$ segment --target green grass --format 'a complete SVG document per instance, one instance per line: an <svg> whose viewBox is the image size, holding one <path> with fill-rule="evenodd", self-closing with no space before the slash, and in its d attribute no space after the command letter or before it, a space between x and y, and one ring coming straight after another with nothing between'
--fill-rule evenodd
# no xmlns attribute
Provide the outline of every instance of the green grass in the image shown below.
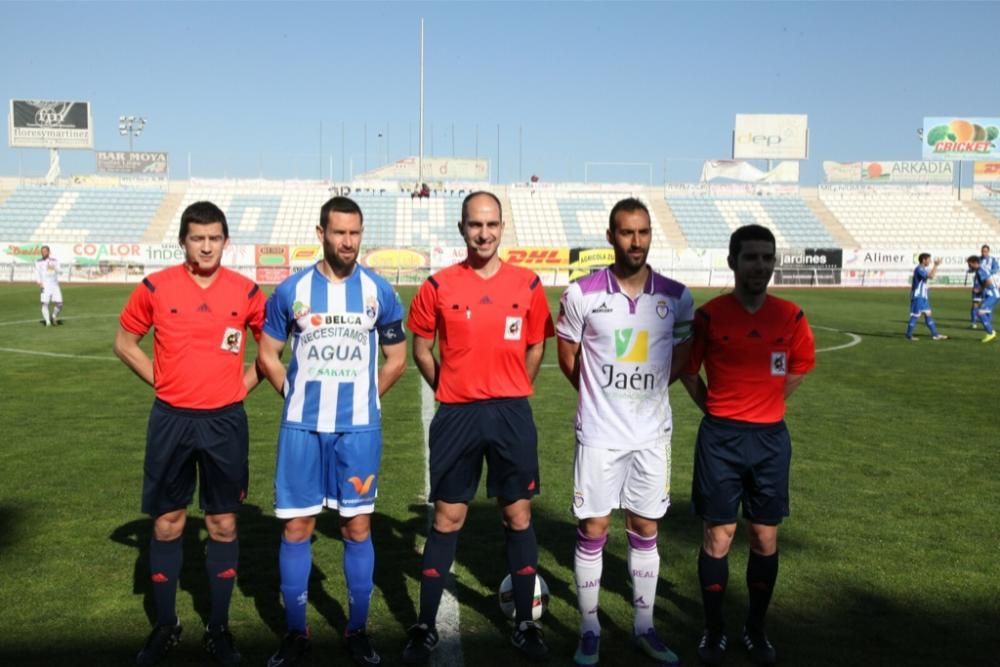
<svg viewBox="0 0 1000 667"><path fill-rule="evenodd" d="M997 514L1000 498L994 407L1000 344L980 345L980 333L963 330L968 314L967 290L935 290L932 296L939 324L952 341L932 343L921 325L921 341L909 344L902 339L908 304L905 290L816 290L785 292L805 308L816 329L819 348L847 343L846 330L863 336L855 347L820 353L817 368L790 402L788 418L793 437L792 515L781 529L781 572L770 616L770 632L785 665L997 665L1000 652L1000 547ZM127 287L66 285L66 326L48 329L38 326L36 287L0 286L0 627L0 664L129 664L149 628L146 552L151 522L138 511L145 424L153 393L110 354L117 314L130 291ZM420 549L427 527L419 375L412 366L384 400L385 452L374 529L377 565L370 627L387 664L397 664L407 626L415 619ZM533 401L542 452L542 495L533 503L542 570L553 595L545 623L555 665L570 664L578 622L572 579L574 524L570 514L574 394L556 367L551 344ZM276 566L280 523L271 512L273 462L280 400L266 385L247 400L252 442L250 493L241 520L241 568L231 621L247 664L263 664L283 627ZM674 390L673 505L659 532L663 562L656 613L658 627L686 664L696 664L694 645L701 628L701 606L695 571L701 524L689 513L692 450L698 415L683 391ZM501 530L495 508L480 491L460 540L456 576L466 665L517 665L494 592L504 573ZM314 664L344 661L340 638L346 607L336 515L327 512L319 520L309 614L315 640ZM631 621L622 524L617 516L604 562L602 665L642 664L627 644ZM178 601L186 637L166 664L202 664L200 620L208 610L200 511L194 508L185 536L185 562ZM742 584L747 542L739 535L731 559L727 614L731 632L739 629L747 598ZM734 643L726 664L745 665L743 651ZM695 291L699 304L716 292ZM408 302L414 289L400 290Z"/></svg>

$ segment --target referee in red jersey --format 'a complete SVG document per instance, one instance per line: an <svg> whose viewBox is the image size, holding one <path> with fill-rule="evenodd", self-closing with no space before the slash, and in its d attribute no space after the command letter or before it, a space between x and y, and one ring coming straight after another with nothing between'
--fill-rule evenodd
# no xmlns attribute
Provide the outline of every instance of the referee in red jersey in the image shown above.
<svg viewBox="0 0 1000 667"><path fill-rule="evenodd" d="M141 510L154 518L149 557L157 622L136 659L138 665L154 665L180 640L181 626L175 608L177 585L182 563L182 535L197 476L200 480L200 507L204 511L208 537L206 559L211 605L203 640L206 650L222 665L238 665L241 659L228 628L228 610L238 568L237 513L248 487L248 427L242 401L259 380L254 366L244 370L247 328L259 340L264 318L265 299L255 282L220 265L229 237L225 214L211 202L196 202L185 209L180 220L179 241L185 252L185 263L149 275L134 290L122 312L114 346L115 354L137 375L156 390L148 425ZM155 329L152 360L138 345L151 328Z"/></svg>
<svg viewBox="0 0 1000 667"><path fill-rule="evenodd" d="M738 228L730 237L728 263L734 274L734 292L713 299L695 311L694 342L687 372L680 380L704 414L697 437L692 494L693 510L703 518L703 544L697 564L707 625L698 648L699 659L712 666L722 663L726 646L722 605L728 578L728 555L736 529L738 507L742 504L750 548L746 577L750 605L741 637L755 665L768 665L776 662L776 652L765 634L765 617L778 573L777 527L789 512L788 480L791 454L790 436L783 420L786 400L815 365L815 341L803 311L794 303L766 294L776 261L775 237L770 230L757 224ZM697 373L704 364L707 383Z"/></svg>
<svg viewBox="0 0 1000 667"><path fill-rule="evenodd" d="M490 192L474 192L464 199L459 230L467 246L467 259L430 277L421 286L411 305L407 326L413 332L413 360L441 403L429 428L430 501L434 503L434 522L423 551L419 621L411 627L402 660L409 665L425 662L439 640L435 625L445 580L455 556L458 535L480 481L484 456L488 464L487 496L497 498L505 530L507 563L512 579L517 622L510 641L526 656L538 660L548 654L539 629L531 619L538 551L531 520L530 499L540 491L536 431L528 399L544 352L545 339L555 334L543 287L534 272L502 262L497 254L503 230L500 200ZM435 338L438 344L438 359L434 355Z"/></svg>

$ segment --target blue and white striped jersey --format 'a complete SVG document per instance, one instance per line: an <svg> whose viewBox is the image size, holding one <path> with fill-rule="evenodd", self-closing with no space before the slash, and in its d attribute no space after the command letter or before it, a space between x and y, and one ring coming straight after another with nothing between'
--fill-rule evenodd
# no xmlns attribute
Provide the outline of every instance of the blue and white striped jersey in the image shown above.
<svg viewBox="0 0 1000 667"><path fill-rule="evenodd" d="M985 269L990 276L1000 273L1000 261L997 257L989 256L980 256L980 268Z"/></svg>
<svg viewBox="0 0 1000 667"><path fill-rule="evenodd" d="M276 340L286 341L291 334L292 350L284 388L285 401L282 419L282 426L320 432L344 432L380 429L380 408L377 379L377 346L404 343L403 307L391 286L382 277L357 264L350 278L340 283L333 283L315 266L290 276L277 287L267 304L264 332Z"/></svg>
<svg viewBox="0 0 1000 667"><path fill-rule="evenodd" d="M991 276L986 268L981 266L976 271L974 275L974 288L980 289L979 295L985 300L991 297L995 299L1000 298L1000 287L997 283L998 281L996 276ZM992 284L986 285L986 280L991 280Z"/></svg>
<svg viewBox="0 0 1000 667"><path fill-rule="evenodd" d="M912 281L911 299L928 299L928 279L929 273L928 268L919 263L914 270Z"/></svg>

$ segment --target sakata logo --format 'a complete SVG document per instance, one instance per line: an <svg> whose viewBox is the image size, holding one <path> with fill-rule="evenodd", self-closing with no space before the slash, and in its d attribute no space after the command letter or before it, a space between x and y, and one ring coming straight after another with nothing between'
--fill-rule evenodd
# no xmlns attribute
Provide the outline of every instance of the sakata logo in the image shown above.
<svg viewBox="0 0 1000 667"><path fill-rule="evenodd" d="M363 496L368 494L375 479L375 474L371 474L363 481L357 476L351 476L348 480L358 494Z"/></svg>
<svg viewBox="0 0 1000 667"><path fill-rule="evenodd" d="M648 332L645 330L637 330L630 328L624 329L615 329L615 339L616 357L618 361L625 362L643 363L648 361Z"/></svg>

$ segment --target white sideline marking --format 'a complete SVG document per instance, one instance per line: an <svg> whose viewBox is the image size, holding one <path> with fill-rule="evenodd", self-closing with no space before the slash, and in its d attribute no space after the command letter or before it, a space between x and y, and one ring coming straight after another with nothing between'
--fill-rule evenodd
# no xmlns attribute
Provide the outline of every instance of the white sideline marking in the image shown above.
<svg viewBox="0 0 1000 667"><path fill-rule="evenodd" d="M431 655L431 663L437 667L463 667L464 661L461 643L459 605L452 591L453 585L444 589L437 617L437 628L439 635L439 645ZM429 455L429 427L435 411L434 394L429 385L421 379L421 415L424 438L425 499L429 496L430 490ZM428 509L427 532L429 536L433 521L433 506Z"/></svg>
<svg viewBox="0 0 1000 667"><path fill-rule="evenodd" d="M850 348L861 343L863 338L859 335L849 332L843 331L830 327L815 325L810 325L814 329L819 329L843 334L849 337L850 341L844 344L831 347L817 349L816 353L833 351Z"/></svg>

